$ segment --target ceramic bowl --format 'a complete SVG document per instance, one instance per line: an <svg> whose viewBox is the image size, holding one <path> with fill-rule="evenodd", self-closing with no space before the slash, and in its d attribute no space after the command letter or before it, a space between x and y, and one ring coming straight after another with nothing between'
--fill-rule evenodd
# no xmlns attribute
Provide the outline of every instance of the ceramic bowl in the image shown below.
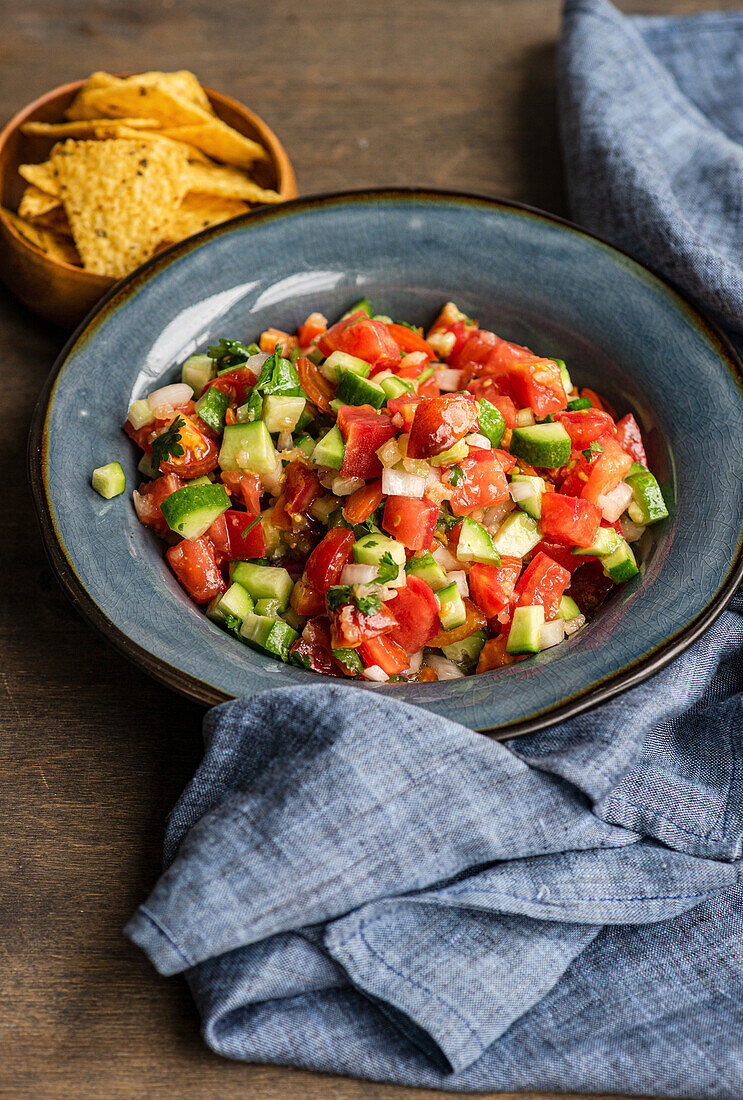
<svg viewBox="0 0 743 1100"><path fill-rule="evenodd" d="M178 375L178 363L224 335L251 341L268 325L292 331L313 309L335 318L364 294L380 312L426 324L448 298L504 337L566 360L574 380L605 394L621 414L632 409L641 424L651 464L669 499L671 517L647 530L639 546L640 574L615 592L585 628L556 648L509 668L454 681L403 685L358 684L347 689L387 693L472 727L504 736L533 731L612 696L649 676L697 637L723 608L742 576L743 393L739 361L725 339L693 305L647 268L577 227L513 203L436 192L386 191L319 197L253 213L190 240L155 258L113 291L61 354L37 410L30 445L31 479L46 546L57 573L79 609L131 658L170 686L206 704L275 687L317 683L317 675L264 657L219 630L189 601L164 563L162 544L136 520L131 498L139 456L120 428L131 402ZM126 494L106 502L89 487L92 469L116 458L122 462L129 483Z"/></svg>
<svg viewBox="0 0 743 1100"><path fill-rule="evenodd" d="M9 289L27 306L42 317L69 330L77 325L116 281L113 277L98 275L50 257L24 238L0 210L0 276ZM24 135L21 126L30 121L57 122L64 119L64 112L85 81L80 80L54 89L33 102L15 115L0 133L0 204L7 209L16 210L26 184L16 171L20 164L42 162L58 139ZM217 116L244 135L260 143L268 151L269 160L255 167L260 186L276 190L285 200L297 196L296 182L292 166L282 145L274 133L260 117L234 99L208 88L204 88Z"/></svg>

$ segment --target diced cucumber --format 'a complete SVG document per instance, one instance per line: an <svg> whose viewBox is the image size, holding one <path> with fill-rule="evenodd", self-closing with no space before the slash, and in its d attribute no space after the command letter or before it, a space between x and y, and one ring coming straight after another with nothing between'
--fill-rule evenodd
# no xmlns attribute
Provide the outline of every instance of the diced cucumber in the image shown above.
<svg viewBox="0 0 743 1100"><path fill-rule="evenodd" d="M586 398L577 398L568 401L567 409L572 412L592 408L592 404L590 400Z"/></svg>
<svg viewBox="0 0 743 1100"><path fill-rule="evenodd" d="M363 671L363 665L359 656L355 649L344 648L332 649L333 656L345 666L353 675L360 676Z"/></svg>
<svg viewBox="0 0 743 1100"><path fill-rule="evenodd" d="M626 541L622 540L618 548L611 554L603 558L601 562L605 574L616 583L622 583L630 579L639 572L638 567L632 549Z"/></svg>
<svg viewBox="0 0 743 1100"><path fill-rule="evenodd" d="M344 402L337 398L333 398L330 402L331 411L333 416L337 417L340 409L343 406Z"/></svg>
<svg viewBox="0 0 743 1100"><path fill-rule="evenodd" d="M262 410L262 419L270 433L294 430L304 410L306 401L304 397L273 395L269 395L264 398Z"/></svg>
<svg viewBox="0 0 743 1100"><path fill-rule="evenodd" d="M297 423L296 428L297 431L305 431L308 427L316 418L316 413L314 407L308 402L306 402L304 410Z"/></svg>
<svg viewBox="0 0 743 1100"><path fill-rule="evenodd" d="M148 401L145 399L138 399L133 402L129 409L127 419L135 430L137 430L154 422L155 418Z"/></svg>
<svg viewBox="0 0 743 1100"><path fill-rule="evenodd" d="M386 582L390 587L399 587L404 582L406 558L405 547L400 543L393 539L381 534L371 533L356 541L353 546L354 563L373 565L379 565L385 553L389 553L399 568L397 578Z"/></svg>
<svg viewBox="0 0 743 1100"><path fill-rule="evenodd" d="M541 518L541 511L542 495L545 490L545 483L543 478L529 475L519 474L514 474L511 478L511 482L529 484L533 490L531 495L523 499L516 502L518 507L527 514L537 520Z"/></svg>
<svg viewBox="0 0 743 1100"><path fill-rule="evenodd" d="M137 469L143 476L154 480L160 476L161 472L160 470L156 470L152 462L151 456L145 452L140 459Z"/></svg>
<svg viewBox="0 0 743 1100"><path fill-rule="evenodd" d="M371 303L367 297L364 297L352 306L342 315L341 320L344 320L360 310L364 312L370 317L372 317L374 312Z"/></svg>
<svg viewBox="0 0 743 1100"><path fill-rule="evenodd" d="M249 644L274 656L278 657L283 661L288 661L290 648L299 636L297 632L281 619L276 619L252 613L247 615L240 629L240 634Z"/></svg>
<svg viewBox="0 0 743 1100"><path fill-rule="evenodd" d="M233 582L242 585L255 601L262 599L272 599L277 601L280 612L286 610L293 587L293 581L287 570L282 567L260 565L244 561L232 562L230 569L230 577Z"/></svg>
<svg viewBox="0 0 743 1100"><path fill-rule="evenodd" d="M410 557L405 566L405 572L409 575L415 575L431 587L434 592L439 590L447 585L447 576L444 570L435 560L429 551Z"/></svg>
<svg viewBox="0 0 743 1100"><path fill-rule="evenodd" d="M541 604L522 607L516 607L507 641L506 650L507 654L533 654L539 652L540 645L539 640L540 631L545 621L544 608Z"/></svg>
<svg viewBox="0 0 743 1100"><path fill-rule="evenodd" d="M622 541L622 537L613 528L607 527L599 527L598 531L591 545L587 547L577 547L572 550L572 554L578 556L584 556L601 557L612 554L618 547Z"/></svg>
<svg viewBox="0 0 743 1100"><path fill-rule="evenodd" d="M457 547L456 556L458 561L500 565L500 556L493 543L493 539L485 527L468 517L463 518Z"/></svg>
<svg viewBox="0 0 743 1100"><path fill-rule="evenodd" d="M325 378L334 383L339 381L341 371L346 370L366 378L372 366L366 361L339 351L333 351L321 366L321 372Z"/></svg>
<svg viewBox="0 0 743 1100"><path fill-rule="evenodd" d="M327 524L332 514L338 509L338 499L331 495L326 495L312 502L310 508L310 512L313 517L323 523Z"/></svg>
<svg viewBox="0 0 743 1100"><path fill-rule="evenodd" d="M312 456L317 442L309 435L305 434L294 440L294 447L300 450L309 458Z"/></svg>
<svg viewBox="0 0 743 1100"><path fill-rule="evenodd" d="M268 507L261 514L261 524L264 536L265 554L266 558L273 558L281 555L287 549L284 537L284 532L273 524L271 517L272 507Z"/></svg>
<svg viewBox="0 0 743 1100"><path fill-rule="evenodd" d="M92 488L100 495L106 499L110 499L123 493L126 487L126 479L123 469L118 461L114 461L94 470L91 477Z"/></svg>
<svg viewBox="0 0 743 1100"><path fill-rule="evenodd" d="M411 393L414 389L410 381L391 374L389 376L381 378L377 377L377 381L384 391L387 400L393 399L401 396L407 393Z"/></svg>
<svg viewBox="0 0 743 1100"><path fill-rule="evenodd" d="M277 618L280 614L282 609L280 608L278 599L263 597L255 602L255 613L259 615L273 618Z"/></svg>
<svg viewBox="0 0 743 1100"><path fill-rule="evenodd" d="M208 485L213 483L208 475L203 475L190 481L187 483L191 486L198 485Z"/></svg>
<svg viewBox="0 0 743 1100"><path fill-rule="evenodd" d="M219 466L225 471L246 471L260 475L273 473L276 469L277 457L273 442L264 421L260 420L249 423L225 426L219 456Z"/></svg>
<svg viewBox="0 0 743 1100"><path fill-rule="evenodd" d="M220 435L224 427L225 417L229 402L227 395L214 387L210 387L196 402L196 412L203 422Z"/></svg>
<svg viewBox="0 0 743 1100"><path fill-rule="evenodd" d="M510 447L511 454L523 459L532 466L553 469L564 465L570 460L571 448L570 436L560 422L547 422L513 429Z"/></svg>
<svg viewBox="0 0 743 1100"><path fill-rule="evenodd" d="M200 394L208 383L217 376L217 371L215 361L207 355L197 354L189 357L182 365L182 382L191 386L195 394Z"/></svg>
<svg viewBox="0 0 743 1100"><path fill-rule="evenodd" d="M447 646L442 647L443 655L465 670L474 666L477 662L481 651L487 639L487 631L481 628L466 638Z"/></svg>
<svg viewBox="0 0 743 1100"><path fill-rule="evenodd" d="M393 319L389 315L381 314L374 314L373 319L389 324L393 323Z"/></svg>
<svg viewBox="0 0 743 1100"><path fill-rule="evenodd" d="M436 595L439 602L439 616L443 630L449 630L462 625L466 621L467 611L460 593L456 584L452 582L437 591Z"/></svg>
<svg viewBox="0 0 743 1100"><path fill-rule="evenodd" d="M340 371L340 376L335 398L343 404L358 405L370 405L377 409L381 408L387 398L384 389L374 381L362 377L346 369Z"/></svg>
<svg viewBox="0 0 743 1100"><path fill-rule="evenodd" d="M628 509L630 517L634 522L640 525L646 525L657 522L668 517L668 511L659 485L653 474L642 467L637 473L631 469L625 480L632 489L634 498Z"/></svg>
<svg viewBox="0 0 743 1100"><path fill-rule="evenodd" d="M345 446L340 430L336 424L318 441L312 453L312 461L318 465L329 467L336 470L340 470L344 455Z"/></svg>
<svg viewBox="0 0 743 1100"><path fill-rule="evenodd" d="M251 595L239 584L233 582L226 592L215 597L210 603L207 609L207 615L217 623L223 624L229 615L242 621L246 616L254 611L254 605Z"/></svg>
<svg viewBox="0 0 743 1100"><path fill-rule="evenodd" d="M508 515L494 537L493 542L496 549L501 556L512 556L522 558L541 541L542 535L536 520L524 512L514 511Z"/></svg>
<svg viewBox="0 0 743 1100"><path fill-rule="evenodd" d="M497 408L484 398L478 402L479 408L479 432L486 437L494 448L498 447L506 428L505 419Z"/></svg>
<svg viewBox="0 0 743 1100"><path fill-rule="evenodd" d="M230 499L223 484L196 485L190 484L177 490L163 500L160 506L162 514L171 529L185 538L191 540L199 538L223 512L230 508Z"/></svg>
<svg viewBox="0 0 743 1100"><path fill-rule="evenodd" d="M460 440L447 450L437 455L431 456L428 460L431 466L441 467L454 464L467 457L469 451L469 447L465 439Z"/></svg>
<svg viewBox="0 0 743 1100"><path fill-rule="evenodd" d="M553 359L552 361L556 363L560 371L561 379L566 396L572 391L573 387L572 381L564 360L558 359Z"/></svg>
<svg viewBox="0 0 743 1100"><path fill-rule="evenodd" d="M573 619L582 613L574 599L567 595L563 595L557 613L557 617L567 620Z"/></svg>

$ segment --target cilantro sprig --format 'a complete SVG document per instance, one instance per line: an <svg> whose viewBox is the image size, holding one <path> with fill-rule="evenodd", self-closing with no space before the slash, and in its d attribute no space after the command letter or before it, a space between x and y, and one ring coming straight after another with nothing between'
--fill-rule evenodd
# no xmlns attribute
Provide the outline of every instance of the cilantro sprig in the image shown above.
<svg viewBox="0 0 743 1100"><path fill-rule="evenodd" d="M390 552L386 551L382 556L379 563L379 568L376 579L378 584L385 584L389 581L397 578L399 570L398 564L394 560Z"/></svg>
<svg viewBox="0 0 743 1100"><path fill-rule="evenodd" d="M208 346L207 355L219 363L221 367L237 367L242 365L253 355L259 353L260 349L256 344L245 345L240 341L221 338L218 345Z"/></svg>
<svg viewBox="0 0 743 1100"><path fill-rule="evenodd" d="M294 396L306 396L302 390L297 372L293 363L281 355L281 347L277 346L276 351L265 360L259 377L247 402L247 418L249 422L259 419L262 413L263 397L271 395Z"/></svg>
<svg viewBox="0 0 743 1100"><path fill-rule="evenodd" d="M354 602L360 613L366 616L370 615L380 610L382 606L382 601L377 595L370 595L363 597L354 597Z"/></svg>
<svg viewBox="0 0 743 1100"><path fill-rule="evenodd" d="M345 605L353 603L361 614L368 616L381 609L382 601L377 595L371 595L358 597L354 594L350 585L337 585L329 588L326 595L327 602L329 610L334 611Z"/></svg>
<svg viewBox="0 0 743 1100"><path fill-rule="evenodd" d="M581 452L588 462L590 462L595 454L601 453L604 449L602 444L597 441L592 441L588 447Z"/></svg>
<svg viewBox="0 0 743 1100"><path fill-rule="evenodd" d="M170 426L153 441L151 459L154 470L159 472L161 463L169 457L181 458L186 454L181 442L182 438L181 431L187 424L182 416L177 416Z"/></svg>
<svg viewBox="0 0 743 1100"><path fill-rule="evenodd" d="M455 464L449 468L449 475L448 479L450 484L454 486L458 485L460 481L464 480L466 475L458 464Z"/></svg>

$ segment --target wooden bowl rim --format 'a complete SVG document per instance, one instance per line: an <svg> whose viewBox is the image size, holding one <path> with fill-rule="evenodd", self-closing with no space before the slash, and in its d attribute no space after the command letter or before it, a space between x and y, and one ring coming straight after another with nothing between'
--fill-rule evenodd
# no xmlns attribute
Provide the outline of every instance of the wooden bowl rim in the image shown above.
<svg viewBox="0 0 743 1100"><path fill-rule="evenodd" d="M278 189L283 201L296 197L296 183L293 168L287 153L277 135L260 116L235 98L206 86L200 85L210 101L215 100L246 116L259 132L261 140L276 168ZM35 255L43 258L44 262L92 286L98 284L103 292L119 281L115 277L87 271L82 267L54 258L23 236L7 218L4 209L0 204L0 220L5 229L17 243ZM87 77L54 88L41 95L14 114L0 132L0 153L10 138L32 114L53 100L78 91L87 83ZM138 73L111 74L124 78Z"/></svg>

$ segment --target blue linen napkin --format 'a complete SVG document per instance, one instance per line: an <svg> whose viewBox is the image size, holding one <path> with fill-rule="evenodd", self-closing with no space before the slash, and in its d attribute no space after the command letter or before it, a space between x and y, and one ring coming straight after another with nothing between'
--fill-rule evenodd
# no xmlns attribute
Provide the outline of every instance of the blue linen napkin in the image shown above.
<svg viewBox="0 0 743 1100"><path fill-rule="evenodd" d="M205 717L205 759L173 812L166 841L166 872L126 929L162 974L185 973L199 1008L208 1045L228 1057L301 1066L387 1081L464 1090L544 1090L741 1098L743 1090L743 594L707 634L665 671L617 700L541 733L501 745L414 707L337 683L274 692L217 707ZM576 217L661 266L741 330L740 266L734 278L743 204L743 163L734 104L743 105L743 15L628 21L602 0L577 0L566 7L560 65L566 162ZM709 176L695 166L698 151L708 157Z"/></svg>

